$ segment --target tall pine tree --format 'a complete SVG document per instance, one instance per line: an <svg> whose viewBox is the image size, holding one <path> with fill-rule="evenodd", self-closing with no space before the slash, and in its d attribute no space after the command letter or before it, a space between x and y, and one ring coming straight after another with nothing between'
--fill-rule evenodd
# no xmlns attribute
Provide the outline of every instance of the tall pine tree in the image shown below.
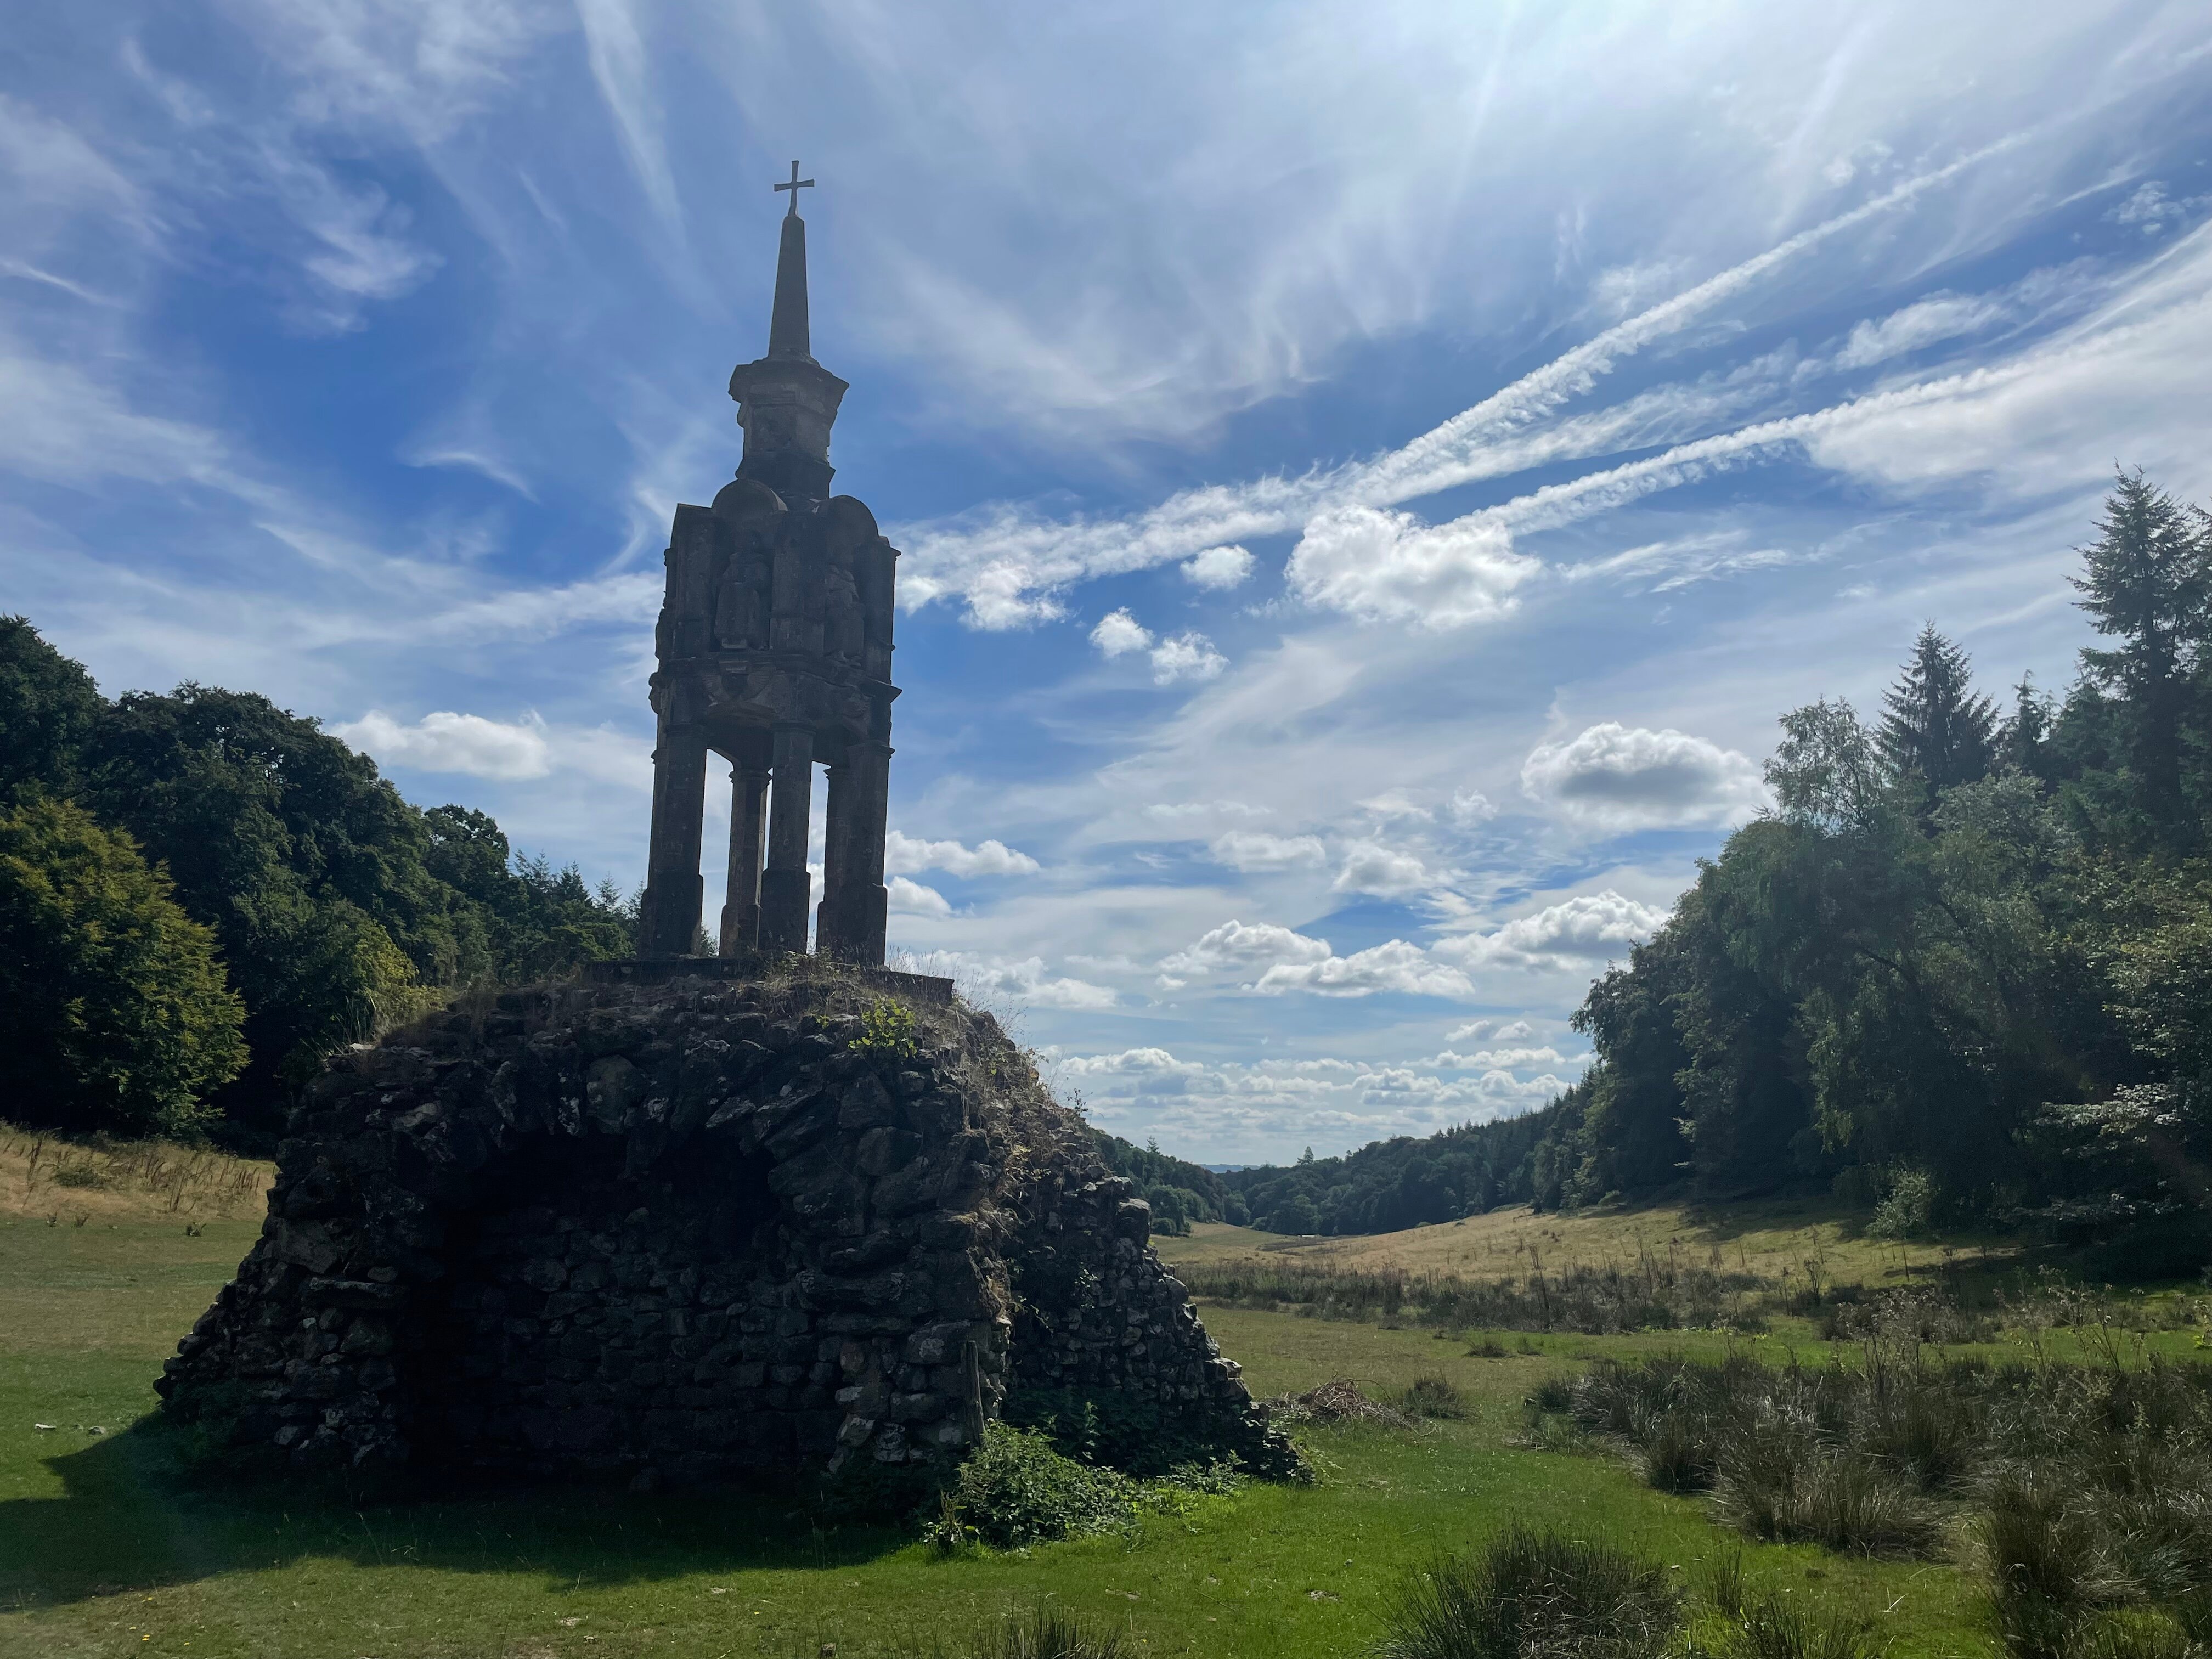
<svg viewBox="0 0 2212 1659"><path fill-rule="evenodd" d="M1924 626L1895 684L1883 696L1885 712L1876 733L1877 746L1894 778L1918 777L1930 798L1942 790L1985 776L1995 757L1997 718L1993 701L1972 692L1971 663L1963 649L1937 631L1932 623Z"/></svg>
<svg viewBox="0 0 2212 1659"><path fill-rule="evenodd" d="M2119 641L2115 649L2084 649L2081 659L2086 680L2115 696L2124 713L2124 762L2136 777L2143 807L2159 830L2170 834L2179 829L2184 814L2182 782L2183 738L2196 669L2206 645L2208 599L2212 599L2212 554L2203 526L2174 498L2149 483L2139 471L2118 476L2094 543L2081 550L2087 568L2072 580L2097 631Z"/></svg>

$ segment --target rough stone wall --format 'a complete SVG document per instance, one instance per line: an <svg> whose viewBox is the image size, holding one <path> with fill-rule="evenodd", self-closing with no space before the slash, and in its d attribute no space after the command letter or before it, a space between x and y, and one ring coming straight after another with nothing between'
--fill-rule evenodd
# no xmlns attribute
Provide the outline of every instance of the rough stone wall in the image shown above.
<svg viewBox="0 0 2212 1659"><path fill-rule="evenodd" d="M871 1037L859 1014L882 1003L884 987L816 970L796 983L608 985L510 994L335 1060L290 1126L262 1237L156 1384L174 1412L232 1421L239 1444L277 1452L297 1469L405 1466L686 1480L836 1469L858 1456L896 1465L957 1458L1023 1380L1124 1391L1195 1441L1268 1474L1280 1446L1146 1244L1150 1212L1098 1159L989 1016L925 1006L912 1043Z"/></svg>

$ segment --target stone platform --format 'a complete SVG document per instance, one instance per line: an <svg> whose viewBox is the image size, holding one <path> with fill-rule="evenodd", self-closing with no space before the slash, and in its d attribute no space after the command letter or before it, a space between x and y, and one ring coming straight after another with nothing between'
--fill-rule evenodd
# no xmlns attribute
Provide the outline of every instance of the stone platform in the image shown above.
<svg viewBox="0 0 2212 1659"><path fill-rule="evenodd" d="M301 1470L379 1468L661 1483L769 1475L796 1481L864 1459L888 1466L950 1467L1020 1390L1085 1403L1201 1457L1235 1457L1261 1475L1296 1465L1149 1246L1149 1208L1103 1166L1080 1121L1049 1100L1029 1061L987 1015L914 996L911 1036L863 1019L890 987L840 969L812 977L739 983L689 960L661 977L506 994L335 1059L290 1123L261 1237L156 1384L176 1415L224 1425L233 1444Z"/></svg>

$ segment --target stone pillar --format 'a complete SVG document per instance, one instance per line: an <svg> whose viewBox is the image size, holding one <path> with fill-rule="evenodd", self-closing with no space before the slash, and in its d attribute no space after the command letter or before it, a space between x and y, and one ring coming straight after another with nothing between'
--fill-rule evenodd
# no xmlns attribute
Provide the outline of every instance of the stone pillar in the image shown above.
<svg viewBox="0 0 2212 1659"><path fill-rule="evenodd" d="M848 959L880 966L886 954L887 893L884 882L887 823L889 765L893 750L888 743L872 742L854 746L848 762L854 776L847 842L848 852L843 889L842 936Z"/></svg>
<svg viewBox="0 0 2212 1659"><path fill-rule="evenodd" d="M774 732L770 820L767 859L761 881L759 941L762 949L802 952L807 949L807 927L811 882L806 866L811 783L811 732L805 727L778 726Z"/></svg>
<svg viewBox="0 0 2212 1659"><path fill-rule="evenodd" d="M732 825L726 898L720 921L720 954L726 957L753 948L758 942L760 890L763 848L763 819L770 775L766 771L741 764L732 769Z"/></svg>
<svg viewBox="0 0 2212 1659"><path fill-rule="evenodd" d="M852 959L847 915L851 858L853 772L848 764L835 764L826 768L824 892L816 915L816 953L840 959Z"/></svg>
<svg viewBox="0 0 2212 1659"><path fill-rule="evenodd" d="M704 733L696 727L675 724L663 711L656 744L647 890L641 905L639 951L644 956L680 956L691 952L700 922L704 897L700 863L708 747Z"/></svg>

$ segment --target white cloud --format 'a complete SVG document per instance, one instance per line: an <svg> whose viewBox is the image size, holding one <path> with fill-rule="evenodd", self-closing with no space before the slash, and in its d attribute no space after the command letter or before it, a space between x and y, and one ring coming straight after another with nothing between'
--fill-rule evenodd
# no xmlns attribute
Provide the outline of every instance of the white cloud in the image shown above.
<svg viewBox="0 0 2212 1659"><path fill-rule="evenodd" d="M1181 570L1186 580L1205 589L1228 589L1240 585L1251 575L1255 564L1254 556L1242 545L1230 544L1205 549L1181 564Z"/></svg>
<svg viewBox="0 0 2212 1659"><path fill-rule="evenodd" d="M1188 632L1161 642L1150 653L1155 684L1164 685L1184 680L1209 680L1218 677L1226 666L1226 660L1202 633Z"/></svg>
<svg viewBox="0 0 2212 1659"><path fill-rule="evenodd" d="M1820 554L1753 545L1741 530L1723 530L1635 546L1614 554L1559 567L1558 574L1571 583L1606 577L1631 586L1647 584L1641 591L1666 592L1745 571L1805 562Z"/></svg>
<svg viewBox="0 0 2212 1659"><path fill-rule="evenodd" d="M1233 919L1207 932L1191 945L1164 958L1160 964L1164 973L1178 975L1200 973L1225 968L1319 963L1334 954L1328 944L1274 924L1246 924Z"/></svg>
<svg viewBox="0 0 2212 1659"><path fill-rule="evenodd" d="M887 880L888 908L893 912L939 918L949 917L952 913L951 903L935 890L902 875L894 875Z"/></svg>
<svg viewBox="0 0 2212 1659"><path fill-rule="evenodd" d="M933 869L963 878L1035 874L1041 867L1036 860L994 839L986 839L971 848L955 840L933 841L909 836L893 828L885 837L885 872L909 875Z"/></svg>
<svg viewBox="0 0 2212 1659"><path fill-rule="evenodd" d="M1307 603L1366 621L1395 623L1440 630L1499 619L1516 608L1515 592L1542 569L1540 561L1514 552L1511 534L1502 524L1468 518L1431 527L1406 512L1352 505L1319 514L1309 522L1285 572L1291 590Z"/></svg>
<svg viewBox="0 0 2212 1659"><path fill-rule="evenodd" d="M1976 332L2003 319L2008 308L2001 301L1986 295L1962 295L1946 292L1936 294L1876 320L1863 320L1856 325L1834 362L1841 368L1865 368L1947 339Z"/></svg>
<svg viewBox="0 0 2212 1659"><path fill-rule="evenodd" d="M1431 886L1434 879L1419 858L1369 839L1349 843L1332 890L1396 898Z"/></svg>
<svg viewBox="0 0 2212 1659"><path fill-rule="evenodd" d="M412 725L405 725L380 710L371 709L357 721L333 726L331 733L384 763L426 771L459 773L506 781L545 776L552 768L552 755L543 721L532 716L520 723L503 723L477 715L443 711L428 714Z"/></svg>
<svg viewBox="0 0 2212 1659"><path fill-rule="evenodd" d="M1330 956L1317 961L1279 963L1266 969L1254 988L1263 995L1301 989L1325 996L1357 998L1381 992L1449 998L1471 998L1474 988L1462 970L1437 962L1418 946L1396 939L1346 957Z"/></svg>
<svg viewBox="0 0 2212 1659"><path fill-rule="evenodd" d="M1571 817L1612 830L1718 822L1753 811L1764 799L1759 769L1747 757L1678 731L1630 728L1608 721L1588 728L1568 743L1540 744L1528 756L1522 772L1522 788L1534 799L1557 807Z"/></svg>
<svg viewBox="0 0 2212 1659"><path fill-rule="evenodd" d="M1090 635L1090 642L1109 659L1146 649L1152 645L1153 637L1150 631L1137 623L1127 609L1121 608L1110 612L1096 625Z"/></svg>
<svg viewBox="0 0 2212 1659"><path fill-rule="evenodd" d="M1440 942L1434 954L1472 966L1496 966L1562 972L1588 972L1595 961L1626 959L1630 945L1646 939L1665 922L1668 912L1608 890L1590 895L1580 895L1509 922L1491 933L1459 935ZM1474 1034L1470 1027L1452 1035Z"/></svg>
<svg viewBox="0 0 2212 1659"><path fill-rule="evenodd" d="M1109 988L1069 977L1049 975L1041 956L1016 959L941 950L918 955L915 959L916 971L953 978L963 994L973 1000L1006 998L1034 1006L1071 1011L1099 1011L1115 1006L1118 994Z"/></svg>
<svg viewBox="0 0 2212 1659"><path fill-rule="evenodd" d="M1452 822L1462 827L1472 827L1489 821L1498 815L1498 809L1480 791L1470 788L1454 792L1446 809Z"/></svg>
<svg viewBox="0 0 2212 1659"><path fill-rule="evenodd" d="M1462 1070L1524 1070L1538 1065L1565 1065L1569 1058L1549 1046L1483 1050L1464 1054L1448 1049L1437 1054L1429 1063L1441 1069Z"/></svg>
<svg viewBox="0 0 2212 1659"><path fill-rule="evenodd" d="M1051 520L1001 503L898 532L909 553L901 573L900 603L912 609L954 594L968 600L968 623L984 629L1023 626L1060 613L1052 593L1073 583L1192 557L1214 545L1304 530L1311 539L1300 598L1365 618L1455 627L1498 616L1524 575L1498 523L1467 523L1424 529L1407 515L1376 510L1532 465L1534 457L1515 446L1534 426L1636 353L1683 331L1788 262L1934 191L2021 142L2009 137L1900 183L1607 329L1400 447L1346 466L1189 489L1132 517ZM1356 561L1366 548L1389 554L1377 580L1364 579ZM1603 445L1620 448L1620 433L1606 423ZM1572 447L1551 459L1598 452Z"/></svg>
<svg viewBox="0 0 2212 1659"><path fill-rule="evenodd" d="M1315 836L1281 837L1262 832L1232 830L1216 837L1210 845L1211 856L1218 862L1245 872L1320 866L1328 861L1325 845Z"/></svg>
<svg viewBox="0 0 2212 1659"><path fill-rule="evenodd" d="M2139 228L2146 236L2156 236L2179 226L2187 216L2187 210L2199 204L2177 202L2169 198L2165 184L2153 179L2142 185L2110 215L2117 223Z"/></svg>
<svg viewBox="0 0 2212 1659"><path fill-rule="evenodd" d="M1502 1020L1495 1018L1481 1018L1459 1025L1449 1031L1446 1038L1447 1043L1462 1041L1494 1041L1510 1043L1534 1036L1534 1030L1525 1019Z"/></svg>

